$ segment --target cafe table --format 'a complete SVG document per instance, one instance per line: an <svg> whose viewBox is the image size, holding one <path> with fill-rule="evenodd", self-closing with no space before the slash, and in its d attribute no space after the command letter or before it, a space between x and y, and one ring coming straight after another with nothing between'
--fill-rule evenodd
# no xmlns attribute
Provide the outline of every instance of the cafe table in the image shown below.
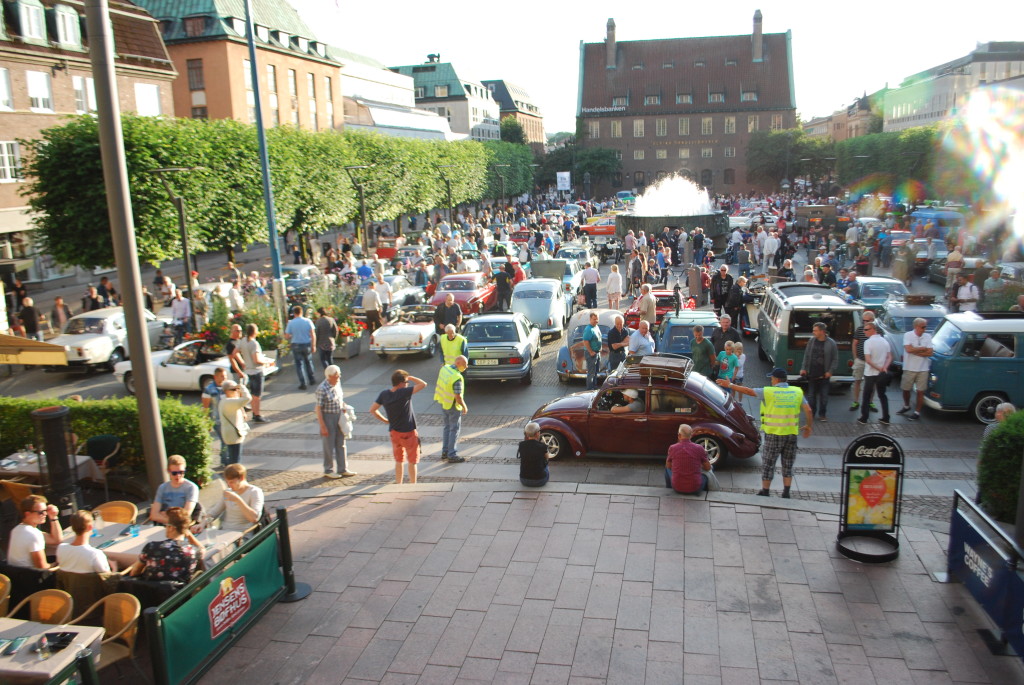
<svg viewBox="0 0 1024 685"><path fill-rule="evenodd" d="M10 455L5 459L0 461L0 477L5 479L16 476L21 476L38 481L40 477L40 469L37 453L21 451ZM77 464L79 480L103 481L104 477L96 461L86 454L69 455L69 465L73 458Z"/></svg>
<svg viewBox="0 0 1024 685"><path fill-rule="evenodd" d="M88 646L92 651L94 665L99 657L104 628L81 625L53 625L7 618L0 618L0 640L11 640L21 637L27 637L26 642L14 656L4 656L0 653L0 682L13 685L44 683L49 681L72 662L80 651ZM59 633L70 632L75 633L71 645L59 651L51 651L51 655L45 659L41 659L34 649L40 637L47 633Z"/></svg>
<svg viewBox="0 0 1024 685"><path fill-rule="evenodd" d="M146 543L166 539L166 529L163 525L138 524L139 535L134 537L128 534L129 528L128 524L111 522L103 522L93 530L97 534L90 538L90 545L102 551L106 556L113 570L123 570L137 561L142 550ZM204 560L208 567L220 560L223 556L242 535L242 532L214 530L209 529L196 536L205 549ZM75 537L73 531L67 528L64 532L63 542L71 542Z"/></svg>

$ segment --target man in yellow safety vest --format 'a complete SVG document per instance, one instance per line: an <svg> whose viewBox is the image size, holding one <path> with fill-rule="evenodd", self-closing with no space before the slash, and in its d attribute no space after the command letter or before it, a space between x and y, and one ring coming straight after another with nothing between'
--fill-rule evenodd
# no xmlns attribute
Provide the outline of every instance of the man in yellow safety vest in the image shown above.
<svg viewBox="0 0 1024 685"><path fill-rule="evenodd" d="M813 415L801 389L787 384L788 375L784 368L776 368L768 375L772 385L762 388L750 388L733 384L729 379L720 379L716 382L721 386L761 400L762 429L766 435L761 449L762 463L762 488L757 495L770 496L769 488L775 472L775 464L781 454L782 460L783 489L782 498L789 498L799 430L799 417L802 410L806 418L806 424L803 429L803 438L811 437Z"/></svg>
<svg viewBox="0 0 1024 685"><path fill-rule="evenodd" d="M469 411L464 398L464 381L463 374L469 365L466 356L458 355L452 364L445 364L441 368L435 388L434 400L438 402L443 411L444 423L442 449L442 459L451 463L463 463L466 459L457 455L457 443L461 428L461 417Z"/></svg>
<svg viewBox="0 0 1024 685"><path fill-rule="evenodd" d="M439 346L442 365L450 365L454 363L456 357L461 356L468 356L468 349L466 337L456 332L456 327L449 323L445 328L445 335L440 338L440 346Z"/></svg>

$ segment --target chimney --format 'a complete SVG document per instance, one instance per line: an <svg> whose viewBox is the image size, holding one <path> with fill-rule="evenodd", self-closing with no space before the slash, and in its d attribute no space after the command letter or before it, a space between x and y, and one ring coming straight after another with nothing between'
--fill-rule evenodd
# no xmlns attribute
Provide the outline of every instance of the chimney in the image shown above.
<svg viewBox="0 0 1024 685"><path fill-rule="evenodd" d="M617 65L615 30L615 24L614 19L609 18L606 27L606 69L615 69Z"/></svg>
<svg viewBox="0 0 1024 685"><path fill-rule="evenodd" d="M758 8L755 12L753 19L752 52L752 61L755 62L763 62L762 16L761 12Z"/></svg>

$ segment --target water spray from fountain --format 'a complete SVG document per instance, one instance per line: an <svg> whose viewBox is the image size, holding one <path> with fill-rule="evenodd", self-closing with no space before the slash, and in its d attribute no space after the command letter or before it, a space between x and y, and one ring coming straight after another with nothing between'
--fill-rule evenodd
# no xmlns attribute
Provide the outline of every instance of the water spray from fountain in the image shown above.
<svg viewBox="0 0 1024 685"><path fill-rule="evenodd" d="M707 191L686 177L678 175L672 175L662 179L651 186L635 200L633 215L639 216L684 216L713 214L714 210Z"/></svg>

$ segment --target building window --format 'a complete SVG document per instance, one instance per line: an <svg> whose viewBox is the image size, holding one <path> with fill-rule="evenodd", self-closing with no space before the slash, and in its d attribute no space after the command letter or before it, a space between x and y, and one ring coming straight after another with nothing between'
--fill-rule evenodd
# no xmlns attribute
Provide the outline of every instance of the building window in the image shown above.
<svg viewBox="0 0 1024 685"><path fill-rule="evenodd" d="M634 160L645 160L645 151L641 149L637 149L639 150L634 150L634 154L633 156Z"/></svg>
<svg viewBox="0 0 1024 685"><path fill-rule="evenodd" d="M191 107L191 118L196 119L201 119L203 120L208 119L208 108L204 106L199 107Z"/></svg>
<svg viewBox="0 0 1024 685"><path fill-rule="evenodd" d="M80 76L72 76L72 80L75 97L75 110L77 114L83 114L89 112L95 112L97 108L93 79Z"/></svg>
<svg viewBox="0 0 1024 685"><path fill-rule="evenodd" d="M703 117L701 123L701 135L709 135L713 134L713 117Z"/></svg>
<svg viewBox="0 0 1024 685"><path fill-rule="evenodd" d="M291 121L292 125L296 128L300 128L300 122L299 113L297 109L292 110L291 117Z"/></svg>
<svg viewBox="0 0 1024 685"><path fill-rule="evenodd" d="M725 134L734 134L736 131L736 121L734 116L725 117L724 122L723 129Z"/></svg>
<svg viewBox="0 0 1024 685"><path fill-rule="evenodd" d="M782 130L783 126L782 118L782 114L771 114L771 130L774 131Z"/></svg>
<svg viewBox="0 0 1024 685"><path fill-rule="evenodd" d="M43 6L36 0L22 0L19 4L19 9L20 27L22 38L26 40L33 40L38 41L46 39L46 32Z"/></svg>
<svg viewBox="0 0 1024 685"><path fill-rule="evenodd" d="M657 149L656 152L656 159L667 159L667 150L663 149Z"/></svg>
<svg viewBox="0 0 1024 685"><path fill-rule="evenodd" d="M692 94L686 93L688 94L676 94L676 104L693 104L693 98Z"/></svg>
<svg viewBox="0 0 1024 685"><path fill-rule="evenodd" d="M435 85L434 88L434 97L439 98L448 97L449 90L447 85Z"/></svg>
<svg viewBox="0 0 1024 685"><path fill-rule="evenodd" d="M206 31L206 23L207 19L204 15L199 17L186 17L184 20L184 28L187 37L198 37L203 35Z"/></svg>
<svg viewBox="0 0 1024 685"><path fill-rule="evenodd" d="M725 61L725 66L729 67L732 66L737 66L737 60L733 58L727 58Z"/></svg>
<svg viewBox="0 0 1024 685"><path fill-rule="evenodd" d="M311 73L307 73L307 98L316 98L315 80L315 76Z"/></svg>
<svg viewBox="0 0 1024 685"><path fill-rule="evenodd" d="M588 123L588 137L591 139L598 139L600 136L600 121L592 121Z"/></svg>
<svg viewBox="0 0 1024 685"><path fill-rule="evenodd" d="M418 86L420 87L415 87L414 92L414 99L421 99L426 97L426 89L422 86Z"/></svg>
<svg viewBox="0 0 1024 685"><path fill-rule="evenodd" d="M59 5L55 7L57 23L58 41L64 46L81 47L80 20L78 13L69 7Z"/></svg>
<svg viewBox="0 0 1024 685"><path fill-rule="evenodd" d="M161 107L159 86L155 84L135 83L136 112L140 115L145 116L159 116L162 114Z"/></svg>
<svg viewBox="0 0 1024 685"><path fill-rule="evenodd" d="M736 157L736 148L731 146L724 147L724 157L731 158Z"/></svg>
<svg viewBox="0 0 1024 685"><path fill-rule="evenodd" d="M297 98L297 74L295 70L289 68L288 73L288 81L289 95L293 98ZM293 102L293 107L297 106L297 103Z"/></svg>
<svg viewBox="0 0 1024 685"><path fill-rule="evenodd" d="M698 68L702 68L706 66L706 62L703 60L698 60L694 62L694 67Z"/></svg>
<svg viewBox="0 0 1024 685"><path fill-rule="evenodd" d="M741 101L746 102L755 102L758 100L758 96L756 92L749 91L741 93Z"/></svg>
<svg viewBox="0 0 1024 685"><path fill-rule="evenodd" d="M723 173L723 183L726 185L731 185L735 184L735 170L731 168L726 168Z"/></svg>
<svg viewBox="0 0 1024 685"><path fill-rule="evenodd" d="M681 159L690 159L690 148L680 148L678 152L678 157Z"/></svg>
<svg viewBox="0 0 1024 685"><path fill-rule="evenodd" d="M645 185L646 181L645 180L645 172L641 171L635 171L634 174L634 184L639 187Z"/></svg>
<svg viewBox="0 0 1024 685"><path fill-rule="evenodd" d="M5 111L13 111L13 99L10 78L9 70L5 68L0 68L0 110Z"/></svg>
<svg viewBox="0 0 1024 685"><path fill-rule="evenodd" d="M622 122L618 120L614 120L610 122L610 137L615 138L622 138Z"/></svg>
<svg viewBox="0 0 1024 685"><path fill-rule="evenodd" d="M612 186L618 188L622 187L623 179L621 172L614 172L612 178Z"/></svg>
<svg viewBox="0 0 1024 685"><path fill-rule="evenodd" d="M333 91L333 84L331 76L324 76L324 88L326 105L325 110L329 127L334 129L334 114Z"/></svg>
<svg viewBox="0 0 1024 685"><path fill-rule="evenodd" d="M713 157L713 148L707 147L703 147L701 150L701 157L706 159Z"/></svg>
<svg viewBox="0 0 1024 685"><path fill-rule="evenodd" d="M612 106L619 106L623 107L628 106L628 97L624 96L617 96L612 98Z"/></svg>
<svg viewBox="0 0 1024 685"><path fill-rule="evenodd" d="M678 123L678 136L688 136L690 133L690 122L689 118L679 118Z"/></svg>
<svg viewBox="0 0 1024 685"><path fill-rule="evenodd" d="M656 120L656 136L667 136L667 119L661 118Z"/></svg>
<svg viewBox="0 0 1024 685"><path fill-rule="evenodd" d="M13 141L2 141L0 144L0 182L13 182L19 180L20 170L20 156L18 143Z"/></svg>
<svg viewBox="0 0 1024 685"><path fill-rule="evenodd" d="M724 103L725 99L724 93L709 93L708 100L709 103Z"/></svg>
<svg viewBox="0 0 1024 685"><path fill-rule="evenodd" d="M633 121L633 135L635 138L644 137L645 133L644 119L637 119Z"/></svg>
<svg viewBox="0 0 1024 685"><path fill-rule="evenodd" d="M27 84L31 111L43 113L52 113L53 109L51 83L51 78L48 72L26 71Z"/></svg>
<svg viewBox="0 0 1024 685"><path fill-rule="evenodd" d="M187 62L187 73L189 89L192 91L205 89L205 85L203 63L203 59L189 59Z"/></svg>
<svg viewBox="0 0 1024 685"><path fill-rule="evenodd" d="M748 132L754 132L759 130L759 115L748 115L748 121L747 128Z"/></svg>
<svg viewBox="0 0 1024 685"><path fill-rule="evenodd" d="M310 98L308 102L309 108L309 113L311 128L314 131L319 131L319 127L317 107L317 102L315 98Z"/></svg>
<svg viewBox="0 0 1024 685"><path fill-rule="evenodd" d="M647 95L644 99L644 105L661 105L661 99L660 95Z"/></svg>
<svg viewBox="0 0 1024 685"><path fill-rule="evenodd" d="M616 159L620 161L623 159L623 154L622 150L615 150Z"/></svg>
<svg viewBox="0 0 1024 685"><path fill-rule="evenodd" d="M268 64L266 68L267 72L268 92L274 94L278 93L277 74L276 65Z"/></svg>

